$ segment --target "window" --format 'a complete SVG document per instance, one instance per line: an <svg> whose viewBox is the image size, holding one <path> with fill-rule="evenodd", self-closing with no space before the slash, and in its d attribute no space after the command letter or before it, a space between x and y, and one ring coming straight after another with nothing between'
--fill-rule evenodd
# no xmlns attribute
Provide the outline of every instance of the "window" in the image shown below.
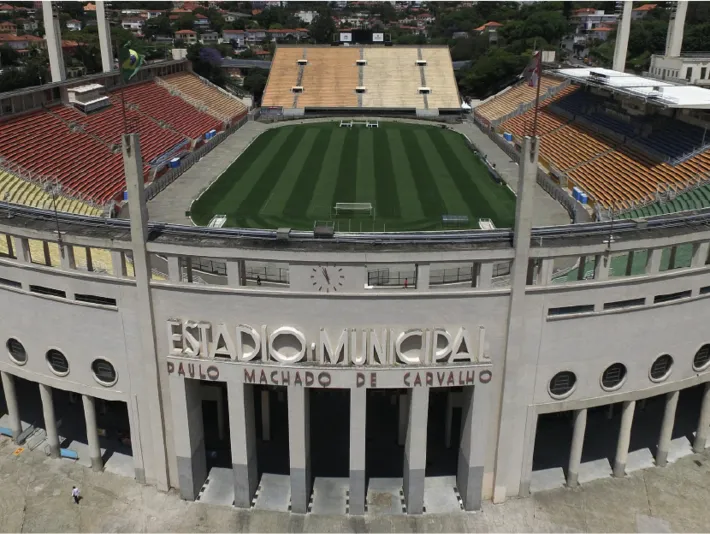
<svg viewBox="0 0 710 534"><path fill-rule="evenodd" d="M701 70L700 75L700 79L705 79L706 77L707 71L707 67L702 67Z"/></svg>
<svg viewBox="0 0 710 534"><path fill-rule="evenodd" d="M420 94L428 95L431 91L430 88L426 87L420 87L418 91L419 91Z"/></svg>
<svg viewBox="0 0 710 534"><path fill-rule="evenodd" d="M105 386L113 386L117 381L117 375L115 369L111 363L104 359L95 359L91 366L94 377L99 383Z"/></svg>
<svg viewBox="0 0 710 534"><path fill-rule="evenodd" d="M607 368L602 374L601 383L603 390L610 391L620 388L626 377L627 371L626 367L620 363L614 363Z"/></svg>
<svg viewBox="0 0 710 534"><path fill-rule="evenodd" d="M654 299L654 304L666 302L675 300L683 298L687 298L691 296L691 292L689 289L688 291L684 291L676 293L669 294L657 295Z"/></svg>
<svg viewBox="0 0 710 534"><path fill-rule="evenodd" d="M21 283L19 282L3 278L0 278L0 285L4 285L17 288L21 288Z"/></svg>
<svg viewBox="0 0 710 534"><path fill-rule="evenodd" d="M53 296L57 297L66 298L66 294L65 291L44 287L42 286L30 285L30 291L41 294Z"/></svg>
<svg viewBox="0 0 710 534"><path fill-rule="evenodd" d="M10 359L19 365L24 365L27 361L27 354L25 349L21 342L14 338L11 338L7 340L6 346L10 356Z"/></svg>
<svg viewBox="0 0 710 534"><path fill-rule="evenodd" d="M589 313L594 311L594 305L579 305L577 306L571 306L552 308L548 308L548 316L555 316L564 315L585 313Z"/></svg>
<svg viewBox="0 0 710 534"><path fill-rule="evenodd" d="M693 363L693 371L702 371L708 368L710 364L710 344L705 344L698 350L694 358Z"/></svg>
<svg viewBox="0 0 710 534"><path fill-rule="evenodd" d="M702 295L709 294L710 292L710 286L706 286L701 288L700 289L699 294Z"/></svg>
<svg viewBox="0 0 710 534"><path fill-rule="evenodd" d="M77 301L96 304L111 306L116 306L116 300L112 298L98 296L92 295L76 294L75 298Z"/></svg>
<svg viewBox="0 0 710 534"><path fill-rule="evenodd" d="M560 399L569 396L572 392L576 383L576 375L570 371L562 371L553 376L548 386L549 394L554 398Z"/></svg>
<svg viewBox="0 0 710 534"><path fill-rule="evenodd" d="M612 302L604 304L604 310L609 310L620 309L637 306L643 306L645 303L645 298L638 298L634 299Z"/></svg>
<svg viewBox="0 0 710 534"><path fill-rule="evenodd" d="M673 359L669 354L664 354L657 358L652 365L649 373L650 379L655 382L660 382L666 379L670 374L673 363Z"/></svg>
<svg viewBox="0 0 710 534"><path fill-rule="evenodd" d="M686 77L685 75L686 80L690 81L692 76L692 67L687 67L686 72Z"/></svg>
<svg viewBox="0 0 710 534"><path fill-rule="evenodd" d="M49 366L52 371L56 374L60 376L66 376L69 372L69 367L68 362L65 356L58 350L54 349L50 349L46 354L46 358Z"/></svg>

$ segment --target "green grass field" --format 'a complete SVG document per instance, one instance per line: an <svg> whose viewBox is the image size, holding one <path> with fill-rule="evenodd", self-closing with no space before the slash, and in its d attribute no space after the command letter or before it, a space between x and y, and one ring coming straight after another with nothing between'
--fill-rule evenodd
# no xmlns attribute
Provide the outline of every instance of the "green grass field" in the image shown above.
<svg viewBox="0 0 710 534"><path fill-rule="evenodd" d="M489 175L485 165L469 147L462 135L440 127L384 122L376 130L359 126L340 128L337 122L276 127L259 136L191 207L191 217L197 225L207 225L213 216L219 214L228 216L226 226L273 228L313 229L315 222L333 224L339 231L433 230L442 228L441 216L445 214L469 216L469 227L478 228L478 218L490 218L498 228L513 226L516 198L507 186L496 183ZM374 208L374 215L348 213L336 217L332 209L337 202L370 202Z"/></svg>

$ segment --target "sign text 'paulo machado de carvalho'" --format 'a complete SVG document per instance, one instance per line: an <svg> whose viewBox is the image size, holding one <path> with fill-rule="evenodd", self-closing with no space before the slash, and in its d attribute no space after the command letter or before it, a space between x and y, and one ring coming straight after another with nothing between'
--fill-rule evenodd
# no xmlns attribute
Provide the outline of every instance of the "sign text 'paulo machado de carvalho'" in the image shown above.
<svg viewBox="0 0 710 534"><path fill-rule="evenodd" d="M318 364L326 366L360 367L369 366L379 367L460 364L491 364L486 350L485 327L479 327L474 335L465 327L459 326L451 328L436 327L340 328L320 328L316 339L309 339L300 328L289 326L270 327L266 325L256 327L240 323L232 328L223 323L216 324L180 319L168 319L167 325L168 355L172 356L220 361L229 361L253 364Z"/></svg>

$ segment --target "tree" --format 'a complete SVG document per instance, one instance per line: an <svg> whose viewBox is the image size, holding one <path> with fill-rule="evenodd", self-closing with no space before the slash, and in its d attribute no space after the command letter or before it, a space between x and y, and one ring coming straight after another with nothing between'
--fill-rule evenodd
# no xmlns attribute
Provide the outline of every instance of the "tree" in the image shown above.
<svg viewBox="0 0 710 534"><path fill-rule="evenodd" d="M320 11L311 24L309 28L309 34L317 43L324 44L330 43L336 31L336 28L329 8L325 8Z"/></svg>
<svg viewBox="0 0 710 534"><path fill-rule="evenodd" d="M243 84L243 88L254 96L254 100L260 101L268 78L268 71L263 69L255 68L250 70L250 71L244 79Z"/></svg>
<svg viewBox="0 0 710 534"><path fill-rule="evenodd" d="M468 68L459 72L460 84L463 93L478 98L483 98L497 92L505 86L515 81L532 58L530 54L514 54L502 48L493 48L482 56Z"/></svg>
<svg viewBox="0 0 710 534"><path fill-rule="evenodd" d="M15 66L19 64L20 56L17 52L8 45L4 44L5 45L0 46L0 66L4 68L12 66Z"/></svg>
<svg viewBox="0 0 710 534"><path fill-rule="evenodd" d="M222 58L218 50L214 48L204 46L198 43L188 47L187 52L187 57L192 63L193 71L217 85L224 87L227 81L227 79L221 66L222 62Z"/></svg>
<svg viewBox="0 0 710 534"><path fill-rule="evenodd" d="M164 16L155 17L147 20L143 32L146 38L150 39L156 36L172 36L173 32L171 23L168 17L163 15Z"/></svg>
<svg viewBox="0 0 710 534"><path fill-rule="evenodd" d="M182 30L193 29L195 21L195 16L191 13L185 13L177 20L176 25L177 29Z"/></svg>

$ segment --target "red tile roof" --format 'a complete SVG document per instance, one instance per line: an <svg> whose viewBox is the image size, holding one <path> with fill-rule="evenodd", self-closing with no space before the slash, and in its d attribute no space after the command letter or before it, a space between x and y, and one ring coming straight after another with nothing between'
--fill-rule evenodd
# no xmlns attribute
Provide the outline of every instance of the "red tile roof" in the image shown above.
<svg viewBox="0 0 710 534"><path fill-rule="evenodd" d="M634 11L649 11L654 10L657 6L657 4L645 4L641 6L638 6L640 7L634 9Z"/></svg>
<svg viewBox="0 0 710 534"><path fill-rule="evenodd" d="M184 35L191 34L196 34L196 32L192 30L186 29L184 30L179 30L174 33L179 34L186 34Z"/></svg>

